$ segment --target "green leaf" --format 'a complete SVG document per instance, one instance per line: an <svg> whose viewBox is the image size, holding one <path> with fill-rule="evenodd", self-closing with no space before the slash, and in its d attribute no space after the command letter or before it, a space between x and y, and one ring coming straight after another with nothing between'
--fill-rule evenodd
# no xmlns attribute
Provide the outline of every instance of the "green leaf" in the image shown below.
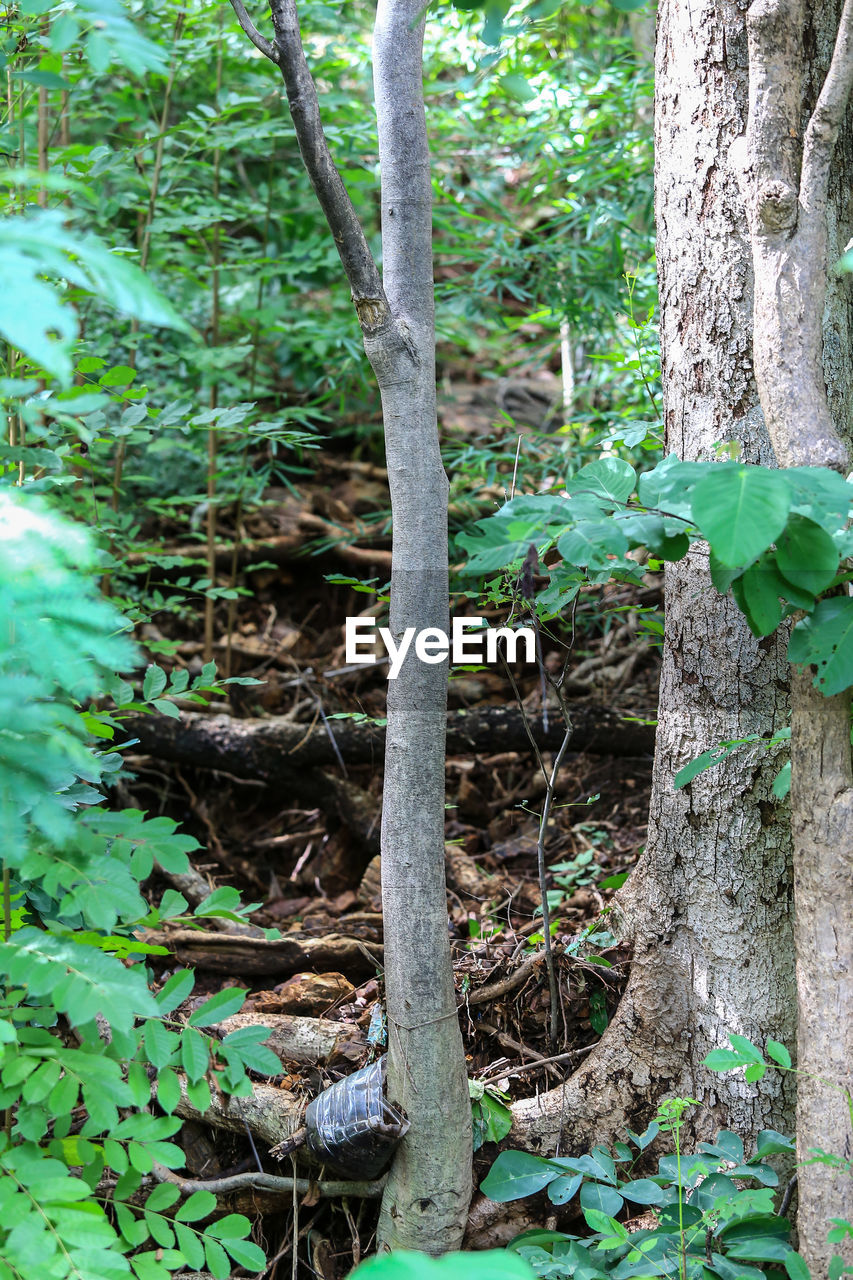
<svg viewBox="0 0 853 1280"><path fill-rule="evenodd" d="M583 1173L569 1174L559 1177L548 1186L547 1190L548 1198L552 1203L560 1205L567 1203L573 1198L583 1181Z"/></svg>
<svg viewBox="0 0 853 1280"><path fill-rule="evenodd" d="M188 1021L191 1027L206 1026L217 1024L241 1009L247 994L243 988L229 987L221 990L208 999L200 1008L195 1011Z"/></svg>
<svg viewBox="0 0 853 1280"><path fill-rule="evenodd" d="M222 1247L207 1235L204 1239L204 1248L207 1265L216 1280L227 1280L231 1273L231 1268L226 1254Z"/></svg>
<svg viewBox="0 0 853 1280"><path fill-rule="evenodd" d="M147 702L159 696L167 684L167 675L159 666L153 665L149 665L146 671L143 683L143 697Z"/></svg>
<svg viewBox="0 0 853 1280"><path fill-rule="evenodd" d="M198 1082L205 1074L209 1065L209 1053L207 1044L202 1036L196 1031L188 1027L181 1035L181 1061L188 1078L191 1082Z"/></svg>
<svg viewBox="0 0 853 1280"><path fill-rule="evenodd" d="M725 1049L719 1049L708 1052L702 1064L712 1071L722 1072L746 1065L749 1060L739 1053Z"/></svg>
<svg viewBox="0 0 853 1280"><path fill-rule="evenodd" d="M795 1150L795 1144L793 1140L773 1129L760 1131L756 1141L756 1156L763 1158L779 1153L792 1154Z"/></svg>
<svg viewBox="0 0 853 1280"><path fill-rule="evenodd" d="M747 1037L734 1033L729 1033L728 1038L731 1044L736 1051L741 1054L744 1060L754 1063L764 1064L764 1058L761 1052Z"/></svg>
<svg viewBox="0 0 853 1280"><path fill-rule="evenodd" d="M193 1230L183 1225L176 1219L173 1224L176 1235L177 1245L191 1270L195 1271L202 1270L204 1265L204 1251L202 1242Z"/></svg>
<svg viewBox="0 0 853 1280"><path fill-rule="evenodd" d="M777 543L776 561L781 574L795 585L815 596L828 587L838 571L838 551L832 538L819 524L793 513Z"/></svg>
<svg viewBox="0 0 853 1280"><path fill-rule="evenodd" d="M532 1194L542 1189L561 1175L561 1170L540 1157L521 1151L505 1151L500 1153L486 1176L480 1184L480 1189L489 1199L501 1203L516 1200Z"/></svg>
<svg viewBox="0 0 853 1280"><path fill-rule="evenodd" d="M237 1264L253 1272L262 1271L266 1264L266 1257L263 1250L253 1242L245 1239L230 1238L224 1241L227 1251Z"/></svg>
<svg viewBox="0 0 853 1280"><path fill-rule="evenodd" d="M147 1058L152 1065L159 1070L163 1068L168 1064L178 1047L178 1035L168 1030L158 1018L153 1018L146 1021L143 1031L143 1041Z"/></svg>
<svg viewBox="0 0 853 1280"><path fill-rule="evenodd" d="M535 1280L535 1273L517 1253L499 1249L468 1253L452 1252L434 1260L424 1254L401 1250L379 1257L372 1258L361 1264L351 1275L350 1280Z"/></svg>
<svg viewBox="0 0 853 1280"><path fill-rule="evenodd" d="M805 665L814 664L818 669L813 683L827 697L842 692L853 684L853 598L842 596L819 601L813 613L796 624L792 631L788 647L788 657L791 662Z"/></svg>
<svg viewBox="0 0 853 1280"><path fill-rule="evenodd" d="M610 557L622 557L628 549L628 543L617 522L612 521L606 522L581 522L558 538L557 547L561 555L569 565L588 567L592 570L598 570L610 567Z"/></svg>
<svg viewBox="0 0 853 1280"><path fill-rule="evenodd" d="M157 1006L161 1014L167 1014L174 1011L192 992L195 982L195 976L193 971L185 969L174 972L155 996Z"/></svg>
<svg viewBox="0 0 853 1280"><path fill-rule="evenodd" d="M734 567L750 564L778 538L785 526L791 503L791 492L783 473L737 463L726 463L714 466L709 474L696 485L692 500L692 515L702 534L710 544L716 559L724 565Z"/></svg>
<svg viewBox="0 0 853 1280"><path fill-rule="evenodd" d="M566 490L569 495L591 494L596 497L604 499L610 507L625 504L636 486L637 478L634 469L621 459L614 457L606 457L597 460L581 468L579 472L567 481Z"/></svg>
<svg viewBox="0 0 853 1280"><path fill-rule="evenodd" d="M635 1203L650 1205L658 1205L664 1203L666 1198L664 1191L657 1183L647 1178L641 1178L620 1185L620 1191L625 1198Z"/></svg>
<svg viewBox="0 0 853 1280"><path fill-rule="evenodd" d="M201 1220L214 1212L217 1203L215 1195L205 1190L200 1190L191 1194L189 1198L183 1203L175 1215L176 1220L185 1223Z"/></svg>
<svg viewBox="0 0 853 1280"><path fill-rule="evenodd" d="M210 1088L206 1078L203 1077L196 1081L189 1081L187 1084L187 1095L191 1105L201 1112L207 1111L211 1104L211 1097Z"/></svg>
<svg viewBox="0 0 853 1280"><path fill-rule="evenodd" d="M774 1061L786 1068L791 1069L792 1063L790 1053L784 1045L770 1038L767 1038L765 1049L768 1056Z"/></svg>
<svg viewBox="0 0 853 1280"><path fill-rule="evenodd" d="M145 1206L149 1211L161 1212L172 1207L180 1199L180 1192L177 1186L168 1182L163 1182L155 1187L145 1201Z"/></svg>
<svg viewBox="0 0 853 1280"><path fill-rule="evenodd" d="M580 1190L580 1205L585 1210L596 1210L611 1217L622 1209L624 1202L622 1195L614 1188L606 1186L596 1182L584 1182Z"/></svg>
<svg viewBox="0 0 853 1280"><path fill-rule="evenodd" d="M159 1072L157 1084L157 1100L161 1108L168 1114L172 1114L180 1102L181 1094L180 1083L176 1074L169 1066Z"/></svg>

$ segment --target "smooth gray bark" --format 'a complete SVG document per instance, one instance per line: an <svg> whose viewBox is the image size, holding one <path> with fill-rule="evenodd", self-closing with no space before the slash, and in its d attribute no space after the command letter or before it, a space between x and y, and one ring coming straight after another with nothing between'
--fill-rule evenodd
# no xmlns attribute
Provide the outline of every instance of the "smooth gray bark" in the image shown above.
<svg viewBox="0 0 853 1280"><path fill-rule="evenodd" d="M849 464L844 388L849 395L850 373L827 372L825 303L829 274L840 247L829 245L829 230L838 221L830 202L830 166L845 159L845 149L836 147L853 85L853 0L847 0L838 20L833 5L822 4L813 18L834 34L834 48L813 108L803 129L803 98L810 71L804 53L807 9L803 0L754 0L748 14L750 81L749 118L744 147L742 184L750 230L756 282L754 312L755 370L769 432L778 459L786 466L823 466L845 471ZM853 1088L853 775L850 761L850 692L825 699L812 685L812 671L799 672L792 679L792 790L798 1006L797 1064L801 1072L797 1104L797 1158L807 1160L813 1147L850 1158L851 1114L843 1091ZM822 1163L807 1163L800 1168L798 1226L801 1250L813 1276L825 1275L834 1252L853 1262L853 1245L831 1246L826 1239L831 1217L853 1218L853 1181ZM836 385L832 404L826 386L831 379Z"/></svg>
<svg viewBox="0 0 853 1280"><path fill-rule="evenodd" d="M389 682L381 848L389 1054L388 1093L403 1106L412 1123L392 1166L383 1199L378 1232L380 1248L416 1248L435 1255L460 1245L471 1197L471 1127L466 1068L452 977L445 891L444 849L445 795L444 761L447 661L427 665L410 652L397 679ZM422 87L423 6L421 0L379 0L374 35L374 77L382 184L383 283L393 318L406 343L389 354L369 336L364 343L381 389L393 517L390 629L398 641L407 627L448 629L447 482L440 455L436 411L432 254L431 182Z"/></svg>
<svg viewBox="0 0 853 1280"><path fill-rule="evenodd" d="M381 391L393 522L390 628L398 640L407 627L448 629L447 482L440 455L436 420L430 165L422 87L423 6L420 0L379 0L374 37L374 74L381 172L383 268L381 280L323 134L316 91L304 57L294 0L271 0L275 44L258 35L239 0L234 11L253 43L280 67L303 160L330 227L350 285L368 356ZM379 1249L411 1248L438 1255L461 1243L471 1192L471 1118L464 1053L455 1000L448 938L444 859L444 768L447 662L424 663L411 652L389 688L382 829L382 863L386 990L389 1040L388 1095L406 1110L411 1126L395 1157L385 1190L378 1234Z"/></svg>

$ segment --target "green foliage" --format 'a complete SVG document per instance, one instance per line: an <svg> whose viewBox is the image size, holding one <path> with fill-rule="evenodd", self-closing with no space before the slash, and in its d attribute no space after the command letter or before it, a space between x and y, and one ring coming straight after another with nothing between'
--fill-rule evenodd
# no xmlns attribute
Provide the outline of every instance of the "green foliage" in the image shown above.
<svg viewBox="0 0 853 1280"><path fill-rule="evenodd" d="M400 1250L382 1257L373 1258L363 1263L352 1273L351 1280L532 1280L536 1273L519 1257L501 1250L490 1250L474 1253L451 1252L436 1260L423 1254Z"/></svg>
<svg viewBox="0 0 853 1280"><path fill-rule="evenodd" d="M96 725L100 742L114 731L109 715L80 708L109 682L131 706L133 687L112 673L138 661L123 616L99 595L89 576L98 561L83 530L58 521L36 500L0 491L0 829L2 833L4 926L0 946L0 1104L8 1120L0 1142L0 1272L23 1280L136 1276L141 1280L165 1280L177 1266L206 1266L224 1280L233 1261L256 1269L264 1263L262 1252L246 1239L250 1221L235 1214L199 1230L190 1223L209 1214L213 1204L191 1199L178 1211L174 1225L162 1213L180 1198L176 1186L157 1186L141 1209L126 1202L157 1163L169 1170L183 1166L183 1152L172 1140L182 1122L173 1114L182 1093L176 1067L184 1068L190 1100L203 1110L210 1102L209 1079L226 1092L250 1093L246 1069L278 1074L279 1060L261 1044L265 1029L232 1034L219 1046L197 1031L240 1007L245 993L231 989L215 995L194 1012L190 1026L170 1028L168 1015L193 989L191 973L174 974L155 998L139 957L166 949L138 942L133 931L186 910L183 897L169 890L158 909L150 910L139 890L157 862L166 870L183 871L196 840L179 834L173 821L132 811L108 813L100 789L121 764L119 755L93 746L89 730ZM105 1168L116 1173L115 1226L105 1213L98 1183ZM141 696L156 706L167 689L164 673L149 667ZM234 891L223 901L214 896L195 910L197 915L237 913ZM151 1115L147 1064L159 1071L157 1099L166 1115Z"/></svg>
<svg viewBox="0 0 853 1280"><path fill-rule="evenodd" d="M765 1275L763 1263L780 1264L795 1278L803 1262L788 1243L788 1221L774 1214L772 1195L779 1178L765 1160L772 1154L793 1151L793 1144L771 1130L760 1133L754 1154L747 1159L740 1137L730 1130L720 1131L714 1143L702 1143L694 1156L683 1155L680 1140L683 1116L693 1099L672 1099L662 1104L655 1119L641 1135L628 1132L628 1141L616 1143L612 1150L598 1146L585 1156L545 1158L518 1151L502 1151L480 1188L491 1199L508 1202L544 1190L553 1204L564 1205L577 1196L591 1236L536 1230L523 1233L509 1246L529 1262L539 1276L590 1279L678 1275L685 1280L751 1280ZM660 1132L672 1134L676 1152L660 1157L656 1176L632 1178L632 1167ZM629 1232L616 1216L627 1206L635 1213L637 1205L654 1211L658 1226Z"/></svg>
<svg viewBox="0 0 853 1280"><path fill-rule="evenodd" d="M24 217L3 219L0 257L0 333L41 368L67 386L73 373L72 352L80 330L77 314L60 282L76 286L140 321L170 327L192 334L191 328L134 264L120 257L95 236L81 236L66 228L67 216L64 211L46 210Z"/></svg>
<svg viewBox="0 0 853 1280"><path fill-rule="evenodd" d="M469 553L467 573L490 573L500 569L514 570L532 543L540 557L555 546L563 562L550 570L550 585L536 600L541 616L548 617L580 589L579 569L592 584L616 579L638 582L640 570L627 554L631 548L644 547L658 561L682 559L690 543L704 538L711 547L711 577L719 592L731 589L755 636L769 635L789 614L804 613L791 630L790 661L817 666L815 685L828 697L853 685L853 601L845 594L820 597L848 580L844 562L853 548L849 527L853 485L833 472L810 467L774 470L734 463L682 463L672 455L639 477L626 462L610 457L588 465L567 480L565 496L519 496L459 539ZM629 507L626 501L636 486L638 504Z"/></svg>
<svg viewBox="0 0 853 1280"><path fill-rule="evenodd" d="M509 1132L512 1126L512 1115L507 1104L508 1096L497 1089L469 1079L469 1091L472 1105L473 1149L477 1150L486 1142L500 1142Z"/></svg>

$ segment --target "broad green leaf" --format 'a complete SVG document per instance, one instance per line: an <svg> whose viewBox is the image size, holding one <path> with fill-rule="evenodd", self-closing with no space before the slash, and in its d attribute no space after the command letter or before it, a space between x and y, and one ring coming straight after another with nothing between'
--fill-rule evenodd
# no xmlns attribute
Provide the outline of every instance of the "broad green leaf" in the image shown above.
<svg viewBox="0 0 853 1280"><path fill-rule="evenodd" d="M646 1178L641 1178L624 1183L620 1185L620 1191L625 1198L635 1203L650 1205L661 1204L665 1201L665 1193L659 1185L650 1179Z"/></svg>
<svg viewBox="0 0 853 1280"><path fill-rule="evenodd" d="M775 541L785 526L791 503L791 492L783 473L736 463L716 464L709 474L696 485L692 500L692 515L702 534L708 541L717 560L724 565L735 567L749 564Z"/></svg>
<svg viewBox="0 0 853 1280"><path fill-rule="evenodd" d="M784 1263L786 1271L791 1280L812 1280L811 1274L805 1261L799 1253L791 1249L784 1257Z"/></svg>
<svg viewBox="0 0 853 1280"><path fill-rule="evenodd" d="M819 601L813 613L796 624L792 631L788 647L789 660L803 665L814 664L818 670L813 683L826 696L832 696L853 685L853 598L842 596Z"/></svg>
<svg viewBox="0 0 853 1280"><path fill-rule="evenodd" d="M180 1192L177 1186L168 1182L162 1182L152 1190L145 1202L146 1209L153 1212L161 1212L172 1207L180 1198Z"/></svg>
<svg viewBox="0 0 853 1280"><path fill-rule="evenodd" d="M558 540L557 545L559 552L566 562L571 565L588 567L595 570L609 567L611 557L622 557L628 549L628 543L617 522L612 521L606 522L582 522L562 535Z"/></svg>
<svg viewBox="0 0 853 1280"><path fill-rule="evenodd" d="M764 1064L764 1059L761 1050L746 1037L735 1033L729 1033L728 1038L733 1048L742 1055L745 1060L755 1063Z"/></svg>
<svg viewBox="0 0 853 1280"><path fill-rule="evenodd" d="M637 483L636 473L630 465L619 458L606 457L597 460L585 466L567 481L566 490L569 495L591 494L595 497L604 499L607 504L612 507L626 503Z"/></svg>
<svg viewBox="0 0 853 1280"><path fill-rule="evenodd" d="M597 1210L612 1217L622 1209L624 1202L623 1197L614 1187L606 1186L596 1182L584 1182L580 1190L580 1203L584 1210Z"/></svg>
<svg viewBox="0 0 853 1280"><path fill-rule="evenodd" d="M573 1198L583 1181L583 1173L569 1174L559 1177L547 1187L548 1199L555 1204L561 1205L567 1203Z"/></svg>
<svg viewBox="0 0 853 1280"><path fill-rule="evenodd" d="M702 1064L712 1071L719 1072L727 1071L745 1065L749 1060L739 1053L725 1049L719 1049L708 1052Z"/></svg>
<svg viewBox="0 0 853 1280"><path fill-rule="evenodd" d="M166 1067L160 1072L157 1083L157 1102L167 1114L172 1114L178 1105L181 1095L179 1079L171 1067Z"/></svg>
<svg viewBox="0 0 853 1280"><path fill-rule="evenodd" d="M828 587L838 571L838 551L830 535L819 525L799 515L792 514L777 543L776 562L781 573L792 583L814 596Z"/></svg>
<svg viewBox="0 0 853 1280"><path fill-rule="evenodd" d="M516 1200L532 1194L542 1189L561 1175L559 1168L539 1157L523 1151L505 1151L500 1153L486 1176L480 1184L480 1190L490 1199L497 1202L506 1202Z"/></svg>

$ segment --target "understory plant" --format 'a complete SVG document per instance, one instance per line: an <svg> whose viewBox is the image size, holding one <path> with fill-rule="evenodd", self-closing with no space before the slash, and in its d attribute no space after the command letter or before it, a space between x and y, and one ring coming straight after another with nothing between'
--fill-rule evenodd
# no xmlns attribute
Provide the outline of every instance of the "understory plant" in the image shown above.
<svg viewBox="0 0 853 1280"><path fill-rule="evenodd" d="M168 952L139 938L139 931L188 915L186 899L169 889L152 909L140 891L156 865L168 872L183 872L197 843L168 818L106 808L104 792L121 767L120 752L111 748L121 722L91 702L112 687L126 704L133 687L113 674L139 664L125 618L96 591L97 558L84 531L59 519L32 498L0 491L0 852L2 856L2 934L0 968L0 1280L113 1280L133 1273L141 1280L165 1280L176 1268L205 1269L224 1280L234 1263L256 1270L264 1264L263 1252L247 1238L252 1224L240 1214L209 1220L217 1202L210 1192L197 1192L179 1206L180 1192L166 1174L184 1165L184 1153L174 1140L182 1124L177 1112L183 1094L201 1111L210 1105L211 1087L242 1096L252 1091L246 1068L276 1074L279 1060L259 1042L267 1032L236 1033L215 1047L203 1030L242 1006L244 991L227 989L203 1003L183 1025L169 1017L194 989L191 972L175 972L155 995L145 959ZM188 917L235 913L234 892L217 890ZM168 701L165 674L151 667L140 696L151 705Z"/></svg>
<svg viewBox="0 0 853 1280"><path fill-rule="evenodd" d="M580 1156L547 1158L520 1151L501 1152L481 1186L483 1193L497 1201L515 1200L545 1189L552 1204L565 1206L577 1195L588 1230L581 1234L535 1229L518 1235L510 1247L526 1260L538 1276L599 1280L674 1276L681 1280L760 1280L766 1276L803 1280L809 1275L802 1260L789 1242L789 1221L774 1210L773 1195L779 1180L767 1157L793 1152L793 1142L771 1129L759 1133L754 1153L747 1158L741 1138L730 1130L720 1130L714 1143L701 1143L694 1154L683 1152L681 1137L685 1114L695 1099L667 1099L642 1135L628 1131L625 1142L616 1142L611 1150L601 1145ZM657 1174L634 1177L634 1167L658 1134L668 1134L675 1151L659 1157ZM616 1218L628 1205L629 1212L655 1215L635 1228Z"/></svg>

